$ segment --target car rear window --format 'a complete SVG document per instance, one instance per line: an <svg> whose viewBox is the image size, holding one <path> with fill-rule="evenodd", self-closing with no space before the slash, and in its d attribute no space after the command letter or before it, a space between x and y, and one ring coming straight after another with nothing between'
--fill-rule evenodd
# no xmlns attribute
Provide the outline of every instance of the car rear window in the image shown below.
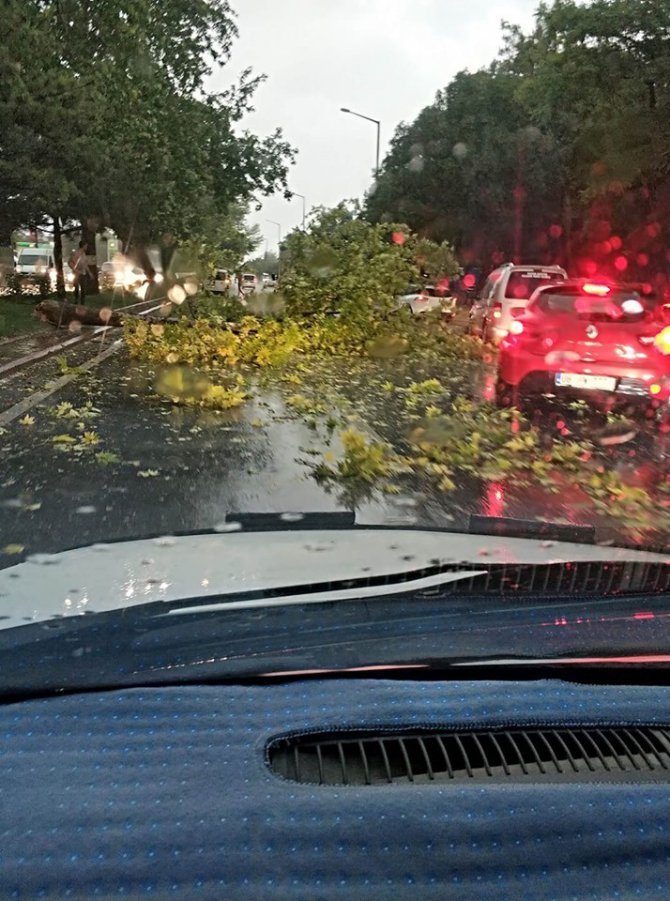
<svg viewBox="0 0 670 901"><path fill-rule="evenodd" d="M634 322L643 320L656 310L657 304L648 298L643 298L635 292L616 292L602 297L586 295L580 291L565 292L543 291L533 303L532 308L553 315L568 315L590 321L619 321Z"/></svg>
<svg viewBox="0 0 670 901"><path fill-rule="evenodd" d="M563 278L559 273L543 270L516 270L511 273L505 290L505 297L509 299L516 299L521 300L528 299L538 287L561 282Z"/></svg>

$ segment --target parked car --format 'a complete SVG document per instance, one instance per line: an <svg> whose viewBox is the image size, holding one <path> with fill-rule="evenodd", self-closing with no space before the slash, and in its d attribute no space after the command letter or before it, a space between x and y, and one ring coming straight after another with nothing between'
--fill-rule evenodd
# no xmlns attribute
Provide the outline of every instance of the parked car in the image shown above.
<svg viewBox="0 0 670 901"><path fill-rule="evenodd" d="M469 318L469 333L479 336L486 342L497 344L509 333L510 322L527 306L534 291L540 286L558 283L568 278L566 271L559 266L521 265L506 263L491 273L486 280L480 295L471 308Z"/></svg>
<svg viewBox="0 0 670 901"><path fill-rule="evenodd" d="M431 285L421 288L414 288L407 293L398 297L398 308L408 307L414 315L420 315L430 312L440 312L445 319L452 319L456 312L456 297L451 294L448 289L438 286Z"/></svg>
<svg viewBox="0 0 670 901"><path fill-rule="evenodd" d="M610 406L616 401L636 399L647 402L667 402L670 397L670 317L661 303L619 285L571 279L561 284L542 287L536 290L527 308L511 321L508 337L501 340L497 397L501 404L512 403L515 394L544 393L561 396L584 396L603 400Z"/></svg>
<svg viewBox="0 0 670 901"><path fill-rule="evenodd" d="M108 261L102 264L99 271L99 282L101 290L106 291L110 291L116 289L121 289L132 290L140 286L146 279L146 274L140 267L134 266L124 262Z"/></svg>

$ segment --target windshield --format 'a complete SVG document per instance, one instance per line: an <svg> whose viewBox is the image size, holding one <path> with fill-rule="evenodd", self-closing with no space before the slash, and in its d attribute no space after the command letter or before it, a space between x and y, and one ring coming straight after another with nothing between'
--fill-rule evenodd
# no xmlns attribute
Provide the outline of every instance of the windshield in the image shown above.
<svg viewBox="0 0 670 901"><path fill-rule="evenodd" d="M551 284L562 280L562 275L555 273L532 270L528 271L514 271L510 274L505 291L505 297L511 299L529 299L532 294L538 287Z"/></svg>
<svg viewBox="0 0 670 901"><path fill-rule="evenodd" d="M49 261L47 255L29 254L21 254L19 258L19 266L46 267Z"/></svg>
<svg viewBox="0 0 670 901"><path fill-rule="evenodd" d="M567 293L558 288L542 292L533 304L531 309L537 309L545 313L593 321L630 322L639 322L659 314L657 304L630 292L613 291L599 297L590 295L577 290L573 293Z"/></svg>
<svg viewBox="0 0 670 901"><path fill-rule="evenodd" d="M41 672L40 657L68 663L68 686L75 689L79 667L108 684L117 627L129 656L116 673L177 672L197 655L224 668L271 647L270 608L285 645L277 657L291 669L290 642L306 668L423 661L434 614L439 610L438 659L544 654L670 654L666 573L670 544L670 5L657 0L504 1L490 16L484 4L406 3L372 4L246 0L6 0L0 58L0 257L18 265L0 267L0 695L7 652L27 686ZM345 621L366 626L365 647L336 633ZM383 647L384 622L401 624L398 641Z"/></svg>

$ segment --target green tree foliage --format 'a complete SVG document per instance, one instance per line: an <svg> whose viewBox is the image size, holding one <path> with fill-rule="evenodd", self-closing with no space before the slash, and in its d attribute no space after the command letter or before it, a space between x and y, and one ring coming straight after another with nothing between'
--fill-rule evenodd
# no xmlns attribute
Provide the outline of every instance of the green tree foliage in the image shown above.
<svg viewBox="0 0 670 901"><path fill-rule="evenodd" d="M402 218L422 234L438 239L450 239L465 258L492 258L496 252L508 258L532 247L535 233L543 224L543 211L553 200L555 159L552 145L537 128L530 128L528 119L516 96L517 77L493 70L474 73L460 72L448 87L438 93L433 104L422 111L413 124L399 126L375 192L368 199L367 212L375 220ZM519 248L515 248L515 217L518 206L526 207ZM532 204L523 204L530 194L534 198Z"/></svg>
<svg viewBox="0 0 670 901"><path fill-rule="evenodd" d="M437 246L428 241L419 241L406 227L387 223L372 224L360 217L356 208L342 204L332 209L320 209L313 213L306 231L296 230L284 242L282 260L282 293L286 302L286 310L292 317L336 312L349 322L364 322L383 316L396 308L396 297L411 284L420 280L420 263L427 259L447 277L459 270L450 248Z"/></svg>
<svg viewBox="0 0 670 901"><path fill-rule="evenodd" d="M246 271L253 272L260 276L264 273L271 275L278 275L279 271L279 258L277 254L271 251L267 251L263 256L259 256L246 261L244 265Z"/></svg>
<svg viewBox="0 0 670 901"><path fill-rule="evenodd" d="M518 28L506 25L503 69L520 77L517 95L532 122L559 148L562 197L561 219L566 231L566 251L577 267L595 263L602 269L613 271L612 260L622 250L628 275L644 279L652 269L663 275L665 248L660 226L670 211L669 199L670 125L670 51L670 7L665 0L596 0L584 5L568 0L558 0L553 4L539 5L534 29L526 36Z"/></svg>
<svg viewBox="0 0 670 901"><path fill-rule="evenodd" d="M278 132L261 139L239 128L261 78L245 71L238 84L220 95L207 92L205 82L214 67L226 63L236 32L233 13L224 0L9 0L3 7L4 46L0 52L0 134L0 190L12 203L3 215L15 225L40 215L81 222L86 232L106 225L116 230L125 243L153 240L166 231L180 239L194 234L207 221L215 233L234 202L245 202L284 187L293 151Z"/></svg>
<svg viewBox="0 0 670 901"><path fill-rule="evenodd" d="M641 279L653 272L660 277L664 268L666 246L662 232L670 210L670 5L664 0L557 0L540 4L530 33L505 23L502 57L483 72L461 72L411 124L400 124L366 210L372 221L403 219L421 233L453 242L464 260L480 258L486 267L508 258L566 262L579 272L622 273Z"/></svg>

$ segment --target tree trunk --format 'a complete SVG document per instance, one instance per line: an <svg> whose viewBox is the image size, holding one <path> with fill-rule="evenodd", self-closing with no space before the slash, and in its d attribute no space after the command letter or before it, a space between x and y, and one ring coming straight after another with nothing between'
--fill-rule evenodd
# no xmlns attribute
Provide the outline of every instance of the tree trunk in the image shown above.
<svg viewBox="0 0 670 901"><path fill-rule="evenodd" d="M569 275L573 275L573 248L572 243L573 239L572 230L573 221L572 204L568 187L565 194L563 206L563 228L564 246L565 250L564 255L564 264Z"/></svg>
<svg viewBox="0 0 670 901"><path fill-rule="evenodd" d="M98 270L97 266L96 245L96 234L95 223L89 219L82 219L82 239L85 243L86 247L87 260L90 273L90 277L86 279L85 294L90 295L95 295L99 294Z"/></svg>
<svg viewBox="0 0 670 901"><path fill-rule="evenodd" d="M53 219L54 260L56 269L56 293L59 298L65 299L65 283L63 269L63 251L60 217L54 214Z"/></svg>
<svg viewBox="0 0 670 901"><path fill-rule="evenodd" d="M49 322L57 327L67 326L74 321L82 325L98 326L105 325L117 327L122 324L122 316L116 312L108 311L101 316L99 311L90 309L84 306L58 302L53 300L47 300L38 304L35 309L36 316L43 321Z"/></svg>

